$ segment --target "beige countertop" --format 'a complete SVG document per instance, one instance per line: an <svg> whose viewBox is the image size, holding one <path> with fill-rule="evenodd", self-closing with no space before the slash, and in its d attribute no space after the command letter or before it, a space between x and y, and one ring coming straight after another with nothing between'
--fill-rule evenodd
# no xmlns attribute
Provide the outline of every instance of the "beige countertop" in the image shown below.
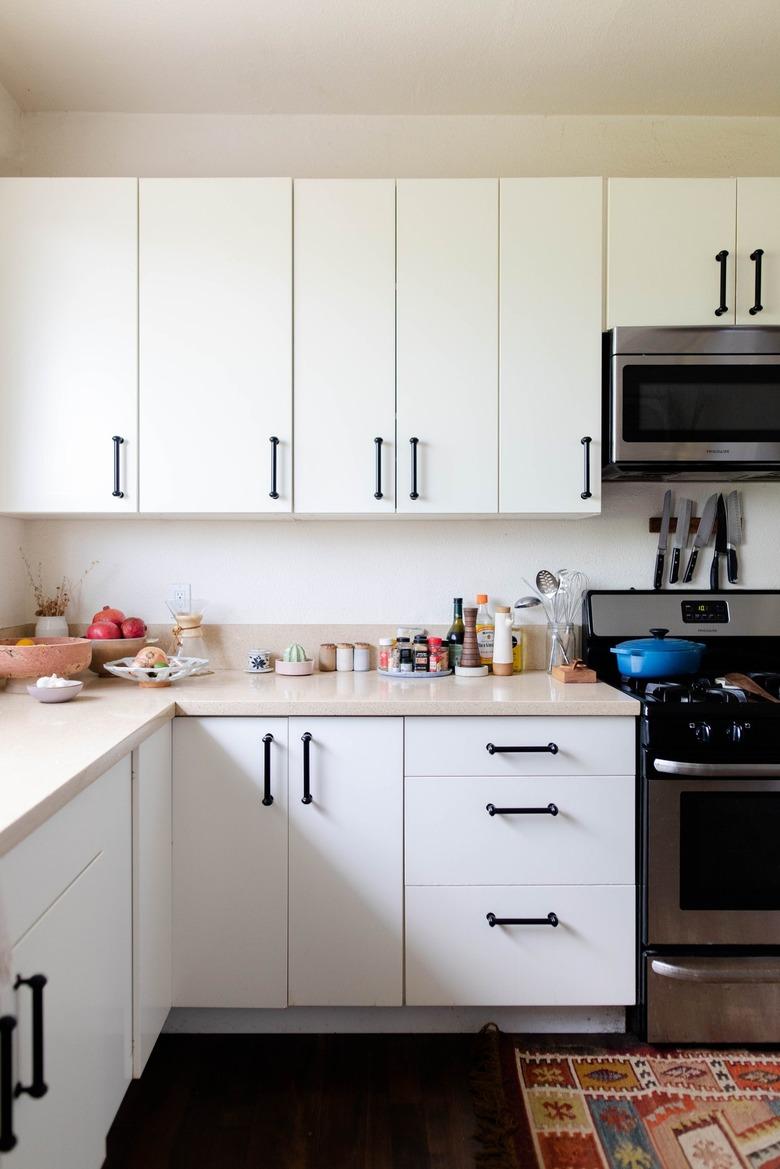
<svg viewBox="0 0 780 1169"><path fill-rule="evenodd" d="M540 671L504 678L465 679L449 677L434 681L386 679L374 672L317 674L302 678L286 678L273 674L254 676L235 671L221 671L161 689L140 689L133 683L87 676L88 685L71 703L51 705L40 704L23 692L0 691L0 855L10 849L161 725L175 716L265 716L308 715L385 716L523 716L637 716L640 703L603 683L562 685Z"/></svg>

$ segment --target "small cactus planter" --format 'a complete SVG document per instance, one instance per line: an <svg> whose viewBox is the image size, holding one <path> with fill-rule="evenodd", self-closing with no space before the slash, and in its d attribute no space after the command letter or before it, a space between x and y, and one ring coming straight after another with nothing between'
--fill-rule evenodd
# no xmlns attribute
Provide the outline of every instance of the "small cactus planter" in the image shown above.
<svg viewBox="0 0 780 1169"><path fill-rule="evenodd" d="M285 650L281 658L276 660L275 667L277 673L288 676L302 676L311 675L314 670L314 660L307 658L305 650L300 644L295 643L288 646Z"/></svg>

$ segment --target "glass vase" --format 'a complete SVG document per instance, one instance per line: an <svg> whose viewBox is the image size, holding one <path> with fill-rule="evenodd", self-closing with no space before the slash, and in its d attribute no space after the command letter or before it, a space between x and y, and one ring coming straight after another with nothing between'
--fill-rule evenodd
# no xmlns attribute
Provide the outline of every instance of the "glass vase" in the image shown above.
<svg viewBox="0 0 780 1169"><path fill-rule="evenodd" d="M571 623L548 623L546 635L546 669L549 674L554 666L571 663L577 657L576 634L576 627Z"/></svg>

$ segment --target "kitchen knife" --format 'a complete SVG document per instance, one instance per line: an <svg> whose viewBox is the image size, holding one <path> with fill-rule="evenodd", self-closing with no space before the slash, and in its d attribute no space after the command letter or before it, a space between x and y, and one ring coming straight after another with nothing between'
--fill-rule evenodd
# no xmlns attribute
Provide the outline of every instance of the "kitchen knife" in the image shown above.
<svg viewBox="0 0 780 1169"><path fill-rule="evenodd" d="M710 589L715 592L720 590L719 567L720 556L727 554L727 520L725 504L722 494L718 494L717 502L716 541L710 575Z"/></svg>
<svg viewBox="0 0 780 1169"><path fill-rule="evenodd" d="M691 581L700 549L708 544L711 537L715 521L718 495L717 493L710 496L707 501L699 523L692 550L682 579L683 583L687 583Z"/></svg>
<svg viewBox="0 0 780 1169"><path fill-rule="evenodd" d="M663 512L657 548L653 589L661 590L663 579L665 554L667 548L671 514L672 492L667 490L664 497Z"/></svg>
<svg viewBox="0 0 780 1169"><path fill-rule="evenodd" d="M736 489L728 495L726 500L727 522L727 571L729 583L736 583L738 579L738 564L736 546L741 545L743 537L742 505L740 494Z"/></svg>
<svg viewBox="0 0 780 1169"><path fill-rule="evenodd" d="M677 583L679 576L679 569L682 549L686 547L689 535L690 519L692 508L692 500L683 498L678 508L676 530L671 559L669 577L669 584Z"/></svg>

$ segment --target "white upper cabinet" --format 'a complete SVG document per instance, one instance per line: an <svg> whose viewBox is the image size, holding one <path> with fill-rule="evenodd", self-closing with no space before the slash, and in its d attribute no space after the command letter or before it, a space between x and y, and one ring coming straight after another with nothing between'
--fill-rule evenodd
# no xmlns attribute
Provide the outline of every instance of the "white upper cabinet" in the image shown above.
<svg viewBox="0 0 780 1169"><path fill-rule="evenodd" d="M428 180L399 180L397 184L397 511L405 513L496 513L498 506L498 445L497 440L498 372L498 180Z"/></svg>
<svg viewBox="0 0 780 1169"><path fill-rule="evenodd" d="M603 211L603 181L598 178L502 179L500 206L500 458L499 505L501 512L533 514L591 514L600 512L601 352L603 285L602 227Z"/></svg>
<svg viewBox="0 0 780 1169"><path fill-rule="evenodd" d="M141 509L153 513L255 513L291 511L292 475L292 195L290 179L145 179L140 182L140 237L139 260L140 355Z"/></svg>
<svg viewBox="0 0 780 1169"><path fill-rule="evenodd" d="M10 178L0 180L0 511L22 513L121 513L137 511L137 183L136 179ZM118 452L118 485L115 481L114 449Z"/></svg>
<svg viewBox="0 0 780 1169"><path fill-rule="evenodd" d="M608 229L607 326L689 326L735 323L735 179L613 179L609 180ZM721 299L721 279L725 268L725 290ZM725 304L726 312L717 312Z"/></svg>
<svg viewBox="0 0 780 1169"><path fill-rule="evenodd" d="M294 220L295 511L307 513L385 513L395 509L395 182L391 180L302 180L295 183Z"/></svg>
<svg viewBox="0 0 780 1169"><path fill-rule="evenodd" d="M780 325L780 178L739 178L737 184L737 324ZM758 276L757 267L760 262L760 288L757 282ZM755 312L749 311L760 304L761 308Z"/></svg>

